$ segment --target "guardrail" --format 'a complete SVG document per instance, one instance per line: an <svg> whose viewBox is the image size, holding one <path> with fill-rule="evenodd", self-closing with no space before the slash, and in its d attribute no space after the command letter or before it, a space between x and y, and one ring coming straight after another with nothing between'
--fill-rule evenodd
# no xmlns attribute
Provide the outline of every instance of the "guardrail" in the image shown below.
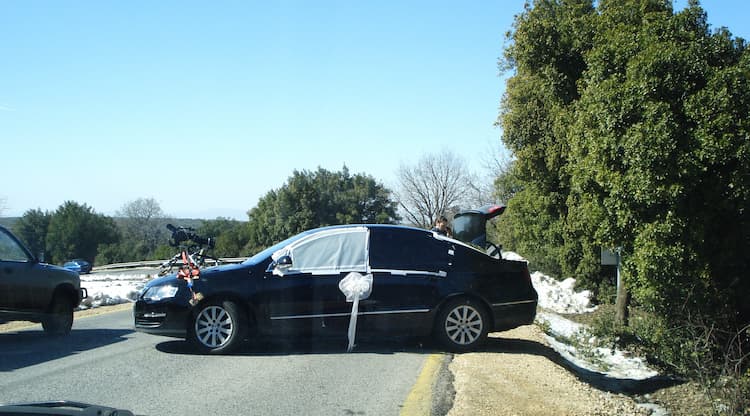
<svg viewBox="0 0 750 416"><path fill-rule="evenodd" d="M118 263L93 267L92 271L99 271L114 270L135 268L158 267L170 260L150 260L148 261L143 261L122 263ZM219 264L233 264L240 263L247 259L247 257L238 257L236 258L219 258ZM213 260L207 260L205 265L212 265ZM182 264L179 260L176 264Z"/></svg>

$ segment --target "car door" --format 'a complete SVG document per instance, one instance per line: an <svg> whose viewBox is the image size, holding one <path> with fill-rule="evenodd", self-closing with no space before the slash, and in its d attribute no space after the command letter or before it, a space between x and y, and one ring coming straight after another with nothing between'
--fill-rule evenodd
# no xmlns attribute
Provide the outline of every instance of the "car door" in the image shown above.
<svg viewBox="0 0 750 416"><path fill-rule="evenodd" d="M367 273L367 227L348 227L324 230L297 241L279 251L273 258L278 259L287 255L291 260L291 266L282 271L278 267L269 269L266 273L264 281L264 291L267 301L266 308L271 325L274 329L287 332L333 332L345 334L352 308L338 286L341 279L351 272Z"/></svg>
<svg viewBox="0 0 750 416"><path fill-rule="evenodd" d="M0 228L0 309L25 310L37 309L42 306L38 304L39 290L45 278L40 271L37 263L27 250L6 230Z"/></svg>
<svg viewBox="0 0 750 416"><path fill-rule="evenodd" d="M363 311L366 315L365 326L383 330L389 330L429 332L431 325L430 314L441 299L440 286L450 269L453 250L450 242L436 238L433 233L421 230L391 227L372 227L370 235L369 264L373 277L372 295L363 305Z"/></svg>

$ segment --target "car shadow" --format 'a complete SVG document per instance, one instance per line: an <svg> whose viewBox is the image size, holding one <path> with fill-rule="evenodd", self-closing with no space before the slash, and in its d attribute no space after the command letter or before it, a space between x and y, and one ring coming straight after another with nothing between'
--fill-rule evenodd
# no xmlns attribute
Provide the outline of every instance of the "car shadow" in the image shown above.
<svg viewBox="0 0 750 416"><path fill-rule="evenodd" d="M288 338L276 338L269 340L251 340L247 341L231 355L236 356L269 356L292 355L312 355L341 354L347 352L348 339L305 337L290 337ZM358 337L352 353L384 354L409 353L429 354L435 352L440 352L429 339L410 337L380 337L374 338ZM172 354L201 355L189 342L182 340L171 340L157 344L156 349L161 352Z"/></svg>
<svg viewBox="0 0 750 416"><path fill-rule="evenodd" d="M613 393L636 394L649 394L666 387L682 384L683 381L670 377L659 375L642 380L614 378L604 374L583 368L565 359L551 347L535 341L511 338L490 337L479 350L479 352L488 352L518 354L531 354L541 356L568 370L580 380L602 391Z"/></svg>
<svg viewBox="0 0 750 416"><path fill-rule="evenodd" d="M67 336L50 336L41 331L31 331L25 330L21 331L0 333L0 372L7 372L54 360L104 346L121 342L127 340L126 335L133 333L133 330L121 329L73 329Z"/></svg>

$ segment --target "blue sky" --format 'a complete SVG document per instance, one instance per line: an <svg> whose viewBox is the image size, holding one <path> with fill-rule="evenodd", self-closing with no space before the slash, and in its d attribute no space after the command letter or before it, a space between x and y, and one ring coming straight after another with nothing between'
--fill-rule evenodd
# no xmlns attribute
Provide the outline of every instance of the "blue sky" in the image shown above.
<svg viewBox="0 0 750 416"><path fill-rule="evenodd" d="M155 197L165 212L173 216L211 218L222 215L246 220L245 213L269 190L281 187L294 170L324 168L338 171L345 163L352 172L366 173L393 188L398 165L415 163L423 154L449 148L464 158L478 174L488 150L499 142L501 131L493 126L505 80L498 72L497 62L514 15L522 10L524 1L468 2L364 2L342 1L217 2L73 1L68 2L4 0L0 4L0 194L5 200L5 216L17 216L34 207L52 211L67 199L87 204L109 216L127 202L140 197ZM703 0L711 24L728 27L735 35L750 38L746 23L750 15L750 1Z"/></svg>

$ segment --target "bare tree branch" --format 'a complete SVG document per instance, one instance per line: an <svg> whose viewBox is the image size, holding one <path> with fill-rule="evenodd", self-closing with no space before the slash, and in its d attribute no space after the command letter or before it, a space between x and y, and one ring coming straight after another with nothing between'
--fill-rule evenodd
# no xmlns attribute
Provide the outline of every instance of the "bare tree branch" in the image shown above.
<svg viewBox="0 0 750 416"><path fill-rule="evenodd" d="M472 186L470 182L473 177L468 170L464 161L453 153L446 150L437 154L428 154L424 156L413 166L402 165L397 172L397 177L399 188L396 195L405 214L405 219L414 225L425 228L431 227L439 216L443 215L450 216L455 207L466 204L466 197Z"/></svg>

